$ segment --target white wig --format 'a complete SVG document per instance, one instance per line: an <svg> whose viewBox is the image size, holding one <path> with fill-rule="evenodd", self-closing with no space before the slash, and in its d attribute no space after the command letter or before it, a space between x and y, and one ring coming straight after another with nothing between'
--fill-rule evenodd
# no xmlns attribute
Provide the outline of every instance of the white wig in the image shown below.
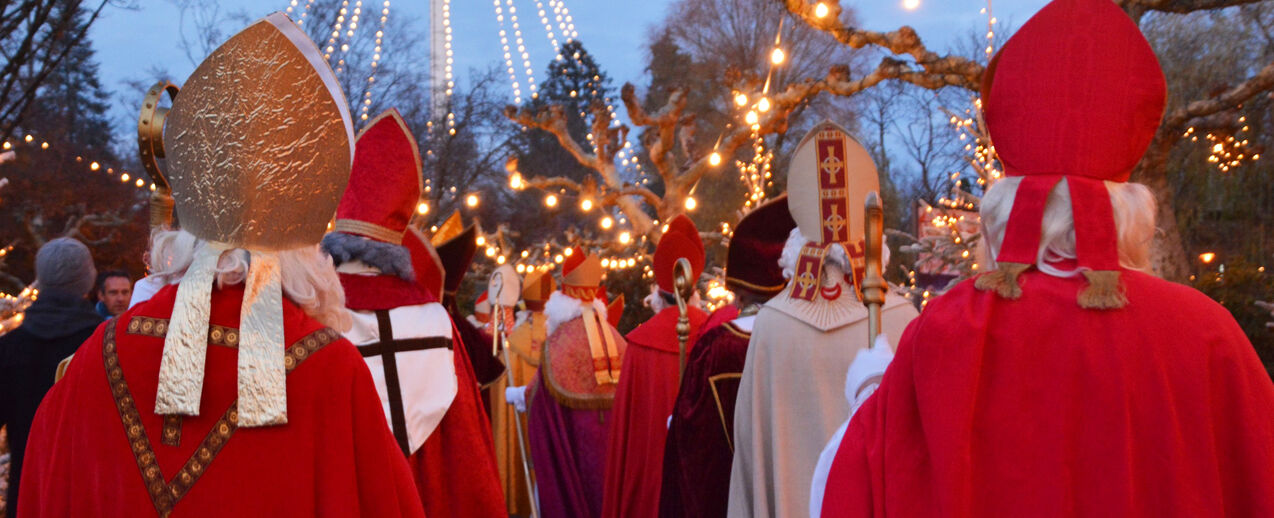
<svg viewBox="0 0 1274 518"><path fill-rule="evenodd" d="M793 228L786 242L778 263L785 279L791 279L795 274L795 268L799 258L801 250L808 241L801 232L799 228ZM828 250L823 267L825 272L831 269L835 270L832 275L823 275L825 284L834 281L835 277L850 271L849 259L846 251L841 244L833 244ZM888 246L882 243L882 272L888 268L891 256L891 252Z"/></svg>
<svg viewBox="0 0 1274 518"><path fill-rule="evenodd" d="M1110 195L1116 229L1120 264L1126 269L1150 272L1150 251L1155 229L1156 201L1148 188L1141 184L1106 181L1105 185ZM1041 236L1036 265L1041 271L1055 276L1068 277L1078 275L1082 270L1061 270L1054 263L1076 259L1074 226L1068 182L1064 178L1050 191L1042 221ZM981 202L981 222L992 265L1002 243L1016 193L1023 177L1009 177L999 181L988 190Z"/></svg>
<svg viewBox="0 0 1274 518"><path fill-rule="evenodd" d="M352 318L346 309L343 290L331 259L314 246L278 252L280 278L284 295L308 314L328 326L341 332L347 331L352 324ZM209 245L184 229L153 232L150 256L154 274L166 284L176 284L180 282L200 248ZM216 270L215 281L217 287L244 283L248 272L249 254L247 250L235 248L221 253Z"/></svg>

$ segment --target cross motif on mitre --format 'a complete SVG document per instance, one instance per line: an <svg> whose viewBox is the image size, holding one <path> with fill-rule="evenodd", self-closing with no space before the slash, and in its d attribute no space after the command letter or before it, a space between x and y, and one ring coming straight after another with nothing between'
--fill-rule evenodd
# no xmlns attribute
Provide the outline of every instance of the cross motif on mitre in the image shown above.
<svg viewBox="0 0 1274 518"><path fill-rule="evenodd" d="M841 160L833 154L833 150L830 146L828 149L828 156L821 161L820 166L823 173L827 175L827 186L837 186L838 174L842 169L843 164Z"/></svg>
<svg viewBox="0 0 1274 518"><path fill-rule="evenodd" d="M839 205L833 204L830 206L832 213L824 218L823 225L828 231L834 235L838 235L841 229L845 227L846 223L844 216L839 214Z"/></svg>

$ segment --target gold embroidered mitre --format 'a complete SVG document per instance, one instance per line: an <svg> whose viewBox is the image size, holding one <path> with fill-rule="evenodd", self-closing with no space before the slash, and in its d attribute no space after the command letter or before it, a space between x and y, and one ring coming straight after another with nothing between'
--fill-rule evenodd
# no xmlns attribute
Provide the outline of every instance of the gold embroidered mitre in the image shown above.
<svg viewBox="0 0 1274 518"><path fill-rule="evenodd" d="M278 251L317 246L347 184L353 152L353 129L346 101L333 73L312 41L285 14L273 13L230 38L198 66L174 103L163 128L170 185L182 228L203 240L180 284L162 356L155 412L162 415L198 415L204 378L212 286L221 252L236 248L248 250L250 257L241 315L241 332L238 353L238 423L246 428L287 423L282 287Z"/></svg>
<svg viewBox="0 0 1274 518"><path fill-rule="evenodd" d="M352 124L344 95L326 61L301 29L280 12L258 21L232 37L205 59L185 83L166 120L164 133L169 179L182 228L203 239L256 250L284 250L319 243L348 182L354 142Z"/></svg>

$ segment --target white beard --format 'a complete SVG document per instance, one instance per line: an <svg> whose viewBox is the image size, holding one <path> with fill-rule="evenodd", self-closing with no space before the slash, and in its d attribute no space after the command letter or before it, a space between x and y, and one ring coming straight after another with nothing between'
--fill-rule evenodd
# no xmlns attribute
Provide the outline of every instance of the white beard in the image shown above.
<svg viewBox="0 0 1274 518"><path fill-rule="evenodd" d="M584 303L578 299L571 297L559 291L554 291L545 305L544 313L547 317L546 328L548 335L552 335L557 327L581 316ZM605 317L607 310L600 300L594 298L592 305L595 312Z"/></svg>

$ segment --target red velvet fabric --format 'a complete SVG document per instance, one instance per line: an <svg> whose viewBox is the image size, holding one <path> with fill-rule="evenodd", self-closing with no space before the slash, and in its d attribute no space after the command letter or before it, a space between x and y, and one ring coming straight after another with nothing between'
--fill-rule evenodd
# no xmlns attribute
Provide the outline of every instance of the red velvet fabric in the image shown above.
<svg viewBox="0 0 1274 518"><path fill-rule="evenodd" d="M465 350L471 346L456 338L454 359L458 382L458 392L437 430L409 460L428 516L463 518L507 518L505 499L496 461L490 420L483 407L478 385ZM459 330L453 328L453 336L460 337Z"/></svg>
<svg viewBox="0 0 1274 518"><path fill-rule="evenodd" d="M674 307L666 309L628 334L626 338L629 344L625 357L616 394L607 446L607 461L602 516L609 518L641 518L658 516L663 473L664 446L667 433L667 425L679 387L679 359L676 329L678 309ZM691 329L687 345L687 357L698 340L699 330L709 315L693 307L689 309Z"/></svg>
<svg viewBox="0 0 1274 518"><path fill-rule="evenodd" d="M1068 176L1072 197L1079 265L1096 270L1118 269L1114 222L1110 215L1110 204L1100 180L1125 182L1155 136L1166 103L1166 82L1156 56L1134 21L1110 0L1053 0L1034 16L999 50L983 78L982 93L985 120L998 155L1008 176ZM1039 242L1039 217L1048 198L1032 191L1015 199L1013 213L1025 212L1033 215L1008 227L998 261L1034 264Z"/></svg>
<svg viewBox="0 0 1274 518"><path fill-rule="evenodd" d="M1129 303L1123 310L1085 311L1071 301L1084 284L1083 278L1059 278L1028 270L1021 299L1015 302L976 289L967 281L931 303L906 332L879 388L854 416L832 466L823 504L823 517L971 517L1004 516L1061 517L1100 516L1143 517L1274 516L1274 386L1243 332L1225 309L1194 290L1137 272L1121 271Z"/></svg>
<svg viewBox="0 0 1274 518"><path fill-rule="evenodd" d="M727 304L714 311L709 315L699 333L704 335L708 331L715 328L720 325L738 318L740 311L737 305Z"/></svg>
<svg viewBox="0 0 1274 518"><path fill-rule="evenodd" d="M287 377L288 425L237 429L172 511L173 517L210 516L349 517L424 516L407 464L392 437L370 375L360 355L349 342L341 338L312 354ZM28 447L18 516L28 517L98 517L153 516L157 514L127 438L103 363L104 326L77 351L65 377L50 390L37 415ZM153 414L163 338L127 333L128 323L136 316L170 318L177 288L171 285L119 317L115 333L119 364L165 480L173 479L237 396L237 348L209 346L200 416L182 418L180 445L173 447L161 443L162 417ZM211 324L238 328L243 289L237 286L213 291L211 303ZM285 339L289 345L323 326L287 301L284 305Z"/></svg>
<svg viewBox="0 0 1274 518"><path fill-rule="evenodd" d="M374 118L358 135L349 181L336 212L336 220L350 220L372 224L395 233L401 237L414 213L421 194L421 163L415 138L396 109L390 109ZM384 241L384 236L373 233L364 233L347 229L337 229Z"/></svg>
<svg viewBox="0 0 1274 518"><path fill-rule="evenodd" d="M705 250L697 228L688 217L682 214L670 221L667 230L660 239L653 260L656 280L660 289L670 293L674 291L674 265L679 258L687 258L691 264L692 280L696 281L703 270L705 261Z"/></svg>
<svg viewBox="0 0 1274 518"><path fill-rule="evenodd" d="M346 307L352 310L369 311L386 310L404 306L425 304L438 301L418 285L414 284L392 275L361 275L340 273L339 278L346 297Z"/></svg>
<svg viewBox="0 0 1274 518"><path fill-rule="evenodd" d="M441 259L431 243L416 228L411 228L404 234L403 245L410 253L413 271L415 274L416 282L420 287L433 296L434 300L441 300L443 296L445 274Z"/></svg>
<svg viewBox="0 0 1274 518"><path fill-rule="evenodd" d="M700 339L692 349L674 406L665 446L659 515L663 518L722 518L726 517L733 452L733 432L735 403L751 334L740 331L732 325L726 324L703 331ZM715 380L711 378L725 374Z"/></svg>
<svg viewBox="0 0 1274 518"><path fill-rule="evenodd" d="M777 263L789 236L796 224L789 211L786 194L761 205L744 216L736 226L730 240L726 265L726 285L733 291L745 290L766 295L773 295L782 291L787 284Z"/></svg>

